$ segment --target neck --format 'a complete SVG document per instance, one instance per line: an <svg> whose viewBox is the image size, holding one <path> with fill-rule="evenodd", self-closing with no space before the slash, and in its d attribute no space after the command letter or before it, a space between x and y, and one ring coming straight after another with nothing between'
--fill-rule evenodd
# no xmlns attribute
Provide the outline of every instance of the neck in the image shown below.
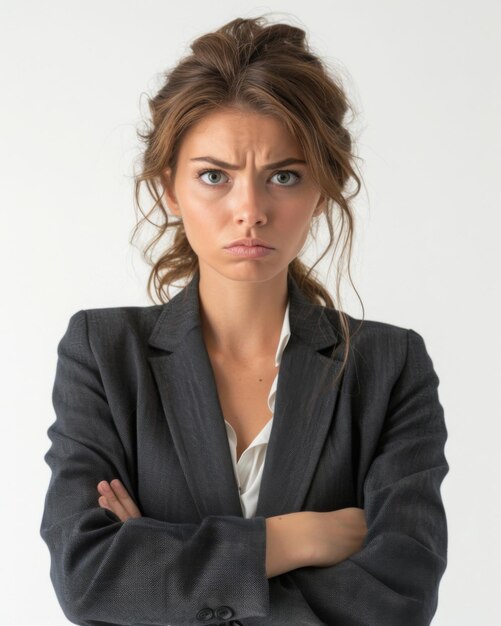
<svg viewBox="0 0 501 626"><path fill-rule="evenodd" d="M202 330L207 350L213 354L236 361L246 361L274 357L280 336L288 299L286 271L269 280L257 282L229 279L205 266L200 270L199 293Z"/></svg>

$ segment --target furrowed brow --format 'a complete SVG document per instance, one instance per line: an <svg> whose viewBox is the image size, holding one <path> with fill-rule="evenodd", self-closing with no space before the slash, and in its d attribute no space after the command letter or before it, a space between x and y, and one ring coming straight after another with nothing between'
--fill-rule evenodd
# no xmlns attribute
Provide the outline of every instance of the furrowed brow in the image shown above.
<svg viewBox="0 0 501 626"><path fill-rule="evenodd" d="M202 156L200 157L192 158L191 161L203 161L208 162L220 167L233 170L239 169L238 165L231 164L220 160L210 156ZM267 164L263 169L269 170L287 166L293 164L306 164L305 160L293 157L291 157L280 161L272 163Z"/></svg>

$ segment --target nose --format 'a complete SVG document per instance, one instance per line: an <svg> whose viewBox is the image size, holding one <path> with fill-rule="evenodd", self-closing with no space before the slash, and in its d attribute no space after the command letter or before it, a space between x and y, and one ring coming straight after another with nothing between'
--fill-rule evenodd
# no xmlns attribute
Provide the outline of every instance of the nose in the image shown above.
<svg viewBox="0 0 501 626"><path fill-rule="evenodd" d="M236 185L233 191L233 214L237 222L247 222L252 225L256 223L261 223L263 224L267 222L268 204L269 200L261 188L261 183L250 178L240 181L240 185Z"/></svg>

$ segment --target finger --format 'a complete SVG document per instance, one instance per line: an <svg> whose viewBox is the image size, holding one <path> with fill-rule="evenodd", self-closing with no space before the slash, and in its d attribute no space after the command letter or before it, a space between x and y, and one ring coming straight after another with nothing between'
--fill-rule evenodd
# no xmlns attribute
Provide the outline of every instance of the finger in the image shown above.
<svg viewBox="0 0 501 626"><path fill-rule="evenodd" d="M128 513L120 501L117 497L114 491L110 485L107 481L101 481L98 485L98 490L106 499L110 509L122 520L128 519L130 517Z"/></svg>
<svg viewBox="0 0 501 626"><path fill-rule="evenodd" d="M113 489L115 494L131 517L140 517L141 513L134 501L131 497L128 492L119 479L113 479L110 484Z"/></svg>
<svg viewBox="0 0 501 626"><path fill-rule="evenodd" d="M111 510L105 496L100 496L98 499L98 503L102 508L106 508Z"/></svg>
<svg viewBox="0 0 501 626"><path fill-rule="evenodd" d="M99 491L105 495L108 494L108 502L111 506L111 509L124 521L130 517L138 518L142 516L140 511L119 479L114 479L109 483L106 481L102 481L98 486Z"/></svg>
<svg viewBox="0 0 501 626"><path fill-rule="evenodd" d="M129 517L127 513L119 514L115 513L108 503L106 498L105 496L101 496L98 500L99 505L100 507L110 511L117 515L122 522L127 520Z"/></svg>
<svg viewBox="0 0 501 626"><path fill-rule="evenodd" d="M113 511L107 500L105 496L100 496L98 500L98 503L101 508L104 508L113 512Z"/></svg>

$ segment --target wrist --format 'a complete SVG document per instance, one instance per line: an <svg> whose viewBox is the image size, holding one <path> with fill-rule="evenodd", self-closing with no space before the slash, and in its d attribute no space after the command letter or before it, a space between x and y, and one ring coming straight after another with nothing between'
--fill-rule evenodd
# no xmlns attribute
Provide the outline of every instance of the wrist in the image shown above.
<svg viewBox="0 0 501 626"><path fill-rule="evenodd" d="M314 558L314 534L311 529L314 512L297 512L276 516L269 518L271 532L274 536L275 546L281 555L284 571L288 571L313 564Z"/></svg>

